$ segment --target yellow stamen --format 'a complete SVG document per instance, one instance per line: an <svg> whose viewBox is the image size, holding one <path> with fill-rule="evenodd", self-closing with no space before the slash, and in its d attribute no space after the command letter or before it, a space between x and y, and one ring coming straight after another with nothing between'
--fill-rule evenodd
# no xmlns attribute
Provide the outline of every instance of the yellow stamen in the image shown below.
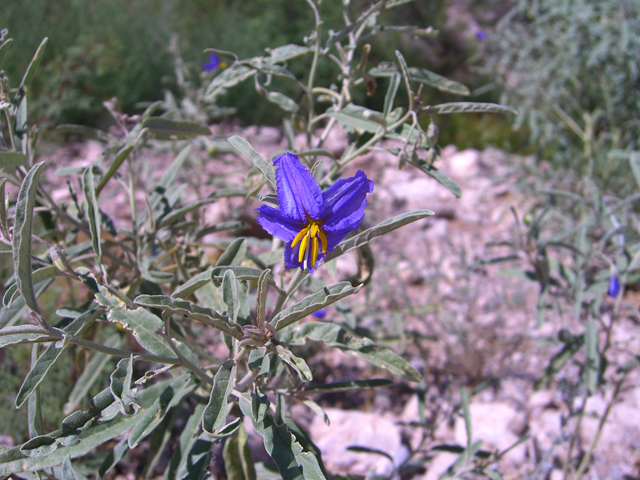
<svg viewBox="0 0 640 480"><path fill-rule="evenodd" d="M327 249L327 245L328 245L326 236L323 231L319 229L318 231L322 245L322 253L325 254L326 254Z"/></svg>
<svg viewBox="0 0 640 480"><path fill-rule="evenodd" d="M318 254L319 247L319 243L318 238L314 236L312 240L312 246L311 263L311 267L314 268L315 266Z"/></svg>
<svg viewBox="0 0 640 480"><path fill-rule="evenodd" d="M308 225L307 227L304 228L297 234L292 243L291 246L293 248L307 232L309 229Z"/></svg>
<svg viewBox="0 0 640 480"><path fill-rule="evenodd" d="M310 227L310 233L311 237L316 237L317 234L319 230L319 225L315 223L312 223Z"/></svg>
<svg viewBox="0 0 640 480"><path fill-rule="evenodd" d="M309 235L308 234L303 237L301 242L298 256L299 258L299 263L303 263L302 262L305 256L308 243L309 239Z"/></svg>

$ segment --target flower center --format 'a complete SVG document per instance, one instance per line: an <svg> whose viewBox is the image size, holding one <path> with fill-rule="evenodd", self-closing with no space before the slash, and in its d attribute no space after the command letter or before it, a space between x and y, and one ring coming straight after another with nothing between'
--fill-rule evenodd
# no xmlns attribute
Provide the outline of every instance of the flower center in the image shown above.
<svg viewBox="0 0 640 480"><path fill-rule="evenodd" d="M296 236L292 242L291 247L293 248L300 242L298 257L298 261L303 264L303 267L306 271L308 262L310 262L310 267L314 269L318 256L321 242L322 246L322 253L326 255L327 247L327 237L321 229L321 221L312 219L308 217L308 222Z"/></svg>

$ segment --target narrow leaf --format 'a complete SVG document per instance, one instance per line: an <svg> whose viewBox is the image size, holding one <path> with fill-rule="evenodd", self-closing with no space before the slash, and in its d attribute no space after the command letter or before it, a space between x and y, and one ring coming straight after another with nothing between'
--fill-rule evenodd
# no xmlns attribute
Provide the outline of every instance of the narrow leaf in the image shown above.
<svg viewBox="0 0 640 480"><path fill-rule="evenodd" d="M378 237L410 223L420 220L434 214L431 210L418 210L396 216L386 220L373 227L368 229L357 235L340 243L335 249L326 256L324 263L327 263L332 260L351 250L358 248L363 245Z"/></svg>
<svg viewBox="0 0 640 480"><path fill-rule="evenodd" d="M586 355L585 362L585 377L587 389L590 395L594 394L597 383L599 371L600 359L598 348L598 326L591 316L587 322L585 334L585 351Z"/></svg>
<svg viewBox="0 0 640 480"><path fill-rule="evenodd" d="M249 445L247 432L242 424L235 434L226 440L223 450L223 457L228 480L257 480L256 472L254 462Z"/></svg>
<svg viewBox="0 0 640 480"><path fill-rule="evenodd" d="M419 111L420 114L446 114L471 112L482 113L510 113L518 116L518 111L512 107L504 105L489 103L463 102L453 102L438 105L422 107Z"/></svg>
<svg viewBox="0 0 640 480"><path fill-rule="evenodd" d="M291 351L280 345L276 345L276 351L277 355L295 371L298 375L301 381L306 382L312 381L313 377L310 369L304 360L300 358L295 356Z"/></svg>
<svg viewBox="0 0 640 480"><path fill-rule="evenodd" d="M132 332L135 339L144 349L156 355L164 357L176 357L171 349L166 343L156 332L164 327L162 320L153 314L143 308L139 308L132 310L122 307L117 307L110 310L107 316L108 320L119 324L126 329Z"/></svg>
<svg viewBox="0 0 640 480"><path fill-rule="evenodd" d="M161 140L181 140L191 138L198 136L210 136L211 132L208 127L194 122L176 120L160 117L149 117L142 122L142 128L151 132L156 139Z"/></svg>
<svg viewBox="0 0 640 480"><path fill-rule="evenodd" d="M37 164L29 171L22 184L18 196L15 212L12 245L14 260L14 270L16 277L16 284L28 308L36 312L40 312L33 289L31 262L31 242L33 211L35 204L35 199L40 176L46 164L42 162Z"/></svg>
<svg viewBox="0 0 640 480"><path fill-rule="evenodd" d="M264 447L275 463L283 480L321 480L326 479L315 456L309 452L304 452L301 445L297 441L286 425L277 425L271 415L267 414L263 420L259 422L255 421L251 413L251 402L243 395L240 399L240 407L245 416L251 418L256 433L263 437Z"/></svg>
<svg viewBox="0 0 640 480"><path fill-rule="evenodd" d="M270 164L261 156L253 148L248 141L241 137L237 136L232 136L227 139L233 146L252 162L255 167L264 175L274 189L276 189L275 170L271 164Z"/></svg>
<svg viewBox="0 0 640 480"><path fill-rule="evenodd" d="M197 403L193 412L188 419L173 451L169 464L164 473L164 480L172 480L179 478L176 474L178 470L183 470L185 464L191 459L188 455L193 445L198 439L198 434L200 433L199 426L205 405Z"/></svg>
<svg viewBox="0 0 640 480"><path fill-rule="evenodd" d="M418 161L417 163L411 162L410 163L439 182L440 183L453 193L456 197L460 198L462 195L462 191L460 187L449 177L440 170L433 166L428 164L423 161Z"/></svg>
<svg viewBox="0 0 640 480"><path fill-rule="evenodd" d="M214 384L211 391L209 401L202 415L202 427L204 431L212 435L217 435L219 430L226 424L226 420L228 407L228 397L233 388L233 381L235 377L235 364L233 360L226 360L220 367L214 378Z"/></svg>
<svg viewBox="0 0 640 480"><path fill-rule="evenodd" d="M238 238L231 243L219 258L216 264L216 267L231 266L239 266L245 258L247 251L247 242L245 238Z"/></svg>
<svg viewBox="0 0 640 480"><path fill-rule="evenodd" d="M340 282L340 283L325 287L321 290L284 310L274 317L270 322L278 331L319 310L345 297L359 292L359 287L353 287L350 282Z"/></svg>
<svg viewBox="0 0 640 480"><path fill-rule="evenodd" d="M334 392L354 390L365 388L371 388L388 386L393 385L393 381L386 379L371 379L369 380L357 380L353 381L329 383L305 388L304 392L309 394Z"/></svg>
<svg viewBox="0 0 640 480"><path fill-rule="evenodd" d="M128 438L128 443L130 448L134 448L160 424L169 410L180 403L184 397L194 391L197 387L190 374L182 374L174 379L164 390L149 408L143 410L137 416L141 417L131 432Z"/></svg>
<svg viewBox="0 0 640 480"><path fill-rule="evenodd" d="M94 177L92 171L92 167L87 167L83 174L83 191L87 207L87 220L89 225L91 236L92 246L100 264L102 262L102 254L100 237L101 227L101 217L95 192Z"/></svg>
<svg viewBox="0 0 640 480"><path fill-rule="evenodd" d="M46 45L49 39L46 36L42 41L35 53L22 79L14 100L15 104L20 105L32 80L39 65Z"/></svg>
<svg viewBox="0 0 640 480"><path fill-rule="evenodd" d="M393 109L395 98L401 82L402 76L398 73L394 73L390 78L389 84L385 98L384 103L383 114L386 118L390 114Z"/></svg>
<svg viewBox="0 0 640 480"><path fill-rule="evenodd" d="M227 314L233 323L237 323L237 318L240 308L240 302L238 296L238 283L232 270L226 270L222 282L222 290L223 300L227 307Z"/></svg>

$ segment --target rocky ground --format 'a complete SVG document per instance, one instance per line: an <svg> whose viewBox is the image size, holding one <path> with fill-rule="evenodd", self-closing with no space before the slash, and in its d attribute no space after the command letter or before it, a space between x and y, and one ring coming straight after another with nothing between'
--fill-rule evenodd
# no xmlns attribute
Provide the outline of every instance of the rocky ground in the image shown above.
<svg viewBox="0 0 640 480"><path fill-rule="evenodd" d="M459 403L458 387L470 390L486 382L490 385L471 399L473 440L483 440L483 450L504 450L526 435L528 439L504 456L497 469L508 478L541 478L560 479L575 418L569 414L579 408L582 397L568 391L579 370L571 365L547 388L534 393L533 384L561 345L555 339L561 327L578 334L584 329L567 315L551 312L543 326L536 326L537 283L507 275L506 269L526 266L524 254L508 246L490 246L491 242L513 242L519 233L512 207L521 219L535 200L528 195L516 164L531 161L494 150L460 150L445 146L439 166L461 186L464 193L461 199L410 165L399 171L394 157L382 151L369 154L350 165L350 170L363 169L376 185L368 204L366 222L371 225L404 211L427 208L436 212L434 217L406 226L370 244L376 262L372 280L350 306L365 317L365 324L424 373L423 400L419 400L416 385L404 385L367 394L361 398L325 397L316 399L326 410L331 426L301 407L295 411L308 427L330 471L363 475L390 474L394 467L386 456L345 450L353 445L385 451L397 466L406 460L411 449L421 447L432 456L425 469L414 472L416 478L437 479L456 458L454 454L429 449L437 445L467 445L464 420L453 412ZM640 477L640 388L637 374L632 373L619 399L611 409L586 478L630 479ZM382 376L357 359L332 352L327 352L319 375L328 380L361 378L365 375ZM588 401L574 452L589 447L613 390L607 385ZM241 132L264 157L285 148L284 138L277 129L252 127ZM631 314L620 323L617 335L627 350L638 352L638 316ZM101 146L91 143L79 146L65 159L65 165L88 165L100 155ZM357 272L356 255L347 255L338 261L336 277L344 278ZM510 263L468 268L478 260L518 253L522 259ZM338 132L331 136L325 147L338 155L346 146L346 138ZM229 212L218 205L205 212L208 221L214 222ZM118 198L103 207L117 217ZM59 199L67 195L63 186L55 192ZM214 129L214 135L225 136L231 132ZM422 419L427 427L408 426ZM202 164L203 175L213 167ZM339 315L332 308L327 315ZM318 274L329 275L323 268Z"/></svg>

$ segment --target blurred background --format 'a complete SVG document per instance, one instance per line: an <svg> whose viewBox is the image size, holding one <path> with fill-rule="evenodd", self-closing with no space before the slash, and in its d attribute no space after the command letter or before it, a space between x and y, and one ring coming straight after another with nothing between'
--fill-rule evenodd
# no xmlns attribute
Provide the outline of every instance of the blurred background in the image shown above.
<svg viewBox="0 0 640 480"><path fill-rule="evenodd" d="M15 41L2 66L10 77L17 83L43 36L50 39L30 96L30 119L52 126L69 122L101 127L109 123L109 115L101 102L116 96L127 114L139 112L138 104L162 99L164 90L176 91L175 53L179 54L192 75L191 81L198 83L207 56L202 52L207 47L235 52L241 59L263 54L265 49L291 43L300 44L313 28L312 12L306 2L297 0L208 1L204 0L106 0L99 2L76 0L0 0L0 24ZM439 36L425 38L389 33L373 43L369 68L384 60L393 60L396 47L402 51L409 64L428 69L463 83L478 93L473 99L477 101L498 101L498 89L486 87L491 79L468 60L481 51L499 19L513 6L511 1L455 1L435 0L414 2L388 11L378 24L431 26L440 32ZM510 120L493 115L457 115L444 117L440 126L443 143L457 143L459 148L493 145L503 148L525 147L526 134L511 131ZM229 90L221 105L237 108L237 118L246 125L281 125L282 115L257 95L251 81ZM325 31L341 29L342 23L342 0L324 0L320 5ZM381 109L385 91L381 88L373 97L354 99L357 103ZM294 74L301 75L309 69L304 60L290 64ZM353 1L352 12L364 10L369 2ZM173 35L178 35L179 52L171 52L170 45ZM320 72L333 73L334 66L327 62L320 64ZM436 101L453 101L456 97L447 98L438 92ZM433 101L425 91L423 102Z"/></svg>

